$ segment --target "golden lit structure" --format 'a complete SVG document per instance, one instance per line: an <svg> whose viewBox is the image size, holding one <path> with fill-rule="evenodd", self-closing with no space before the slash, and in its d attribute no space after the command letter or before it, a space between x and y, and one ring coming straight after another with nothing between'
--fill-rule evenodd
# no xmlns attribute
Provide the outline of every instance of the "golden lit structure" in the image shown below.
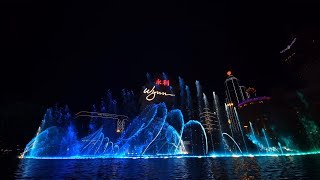
<svg viewBox="0 0 320 180"><path fill-rule="evenodd" d="M101 118L112 119L117 120L117 125L116 132L119 133L124 131L125 125L125 121L128 121L128 116L123 115L111 114L107 113L93 112L85 111L81 111L75 114L75 118L82 117L89 117L93 118L94 117Z"/></svg>

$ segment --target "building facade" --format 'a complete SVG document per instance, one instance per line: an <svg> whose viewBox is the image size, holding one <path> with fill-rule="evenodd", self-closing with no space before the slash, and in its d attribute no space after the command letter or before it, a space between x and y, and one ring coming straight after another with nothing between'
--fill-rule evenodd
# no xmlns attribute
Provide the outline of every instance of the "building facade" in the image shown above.
<svg viewBox="0 0 320 180"><path fill-rule="evenodd" d="M238 110L238 104L239 104L249 98L248 97L245 86L241 86L239 79L232 75L231 71L227 71L227 78L224 83L225 89L225 109L227 117L227 121L229 129L230 134L235 141L237 142L241 149L247 149L245 141L245 135L242 130L243 128L241 120L239 119ZM233 148L231 147L232 150L236 148L235 145Z"/></svg>

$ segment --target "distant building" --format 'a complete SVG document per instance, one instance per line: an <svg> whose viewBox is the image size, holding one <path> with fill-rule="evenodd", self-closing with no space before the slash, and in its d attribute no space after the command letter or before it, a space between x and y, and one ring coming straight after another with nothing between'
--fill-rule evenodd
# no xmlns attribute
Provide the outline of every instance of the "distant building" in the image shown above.
<svg viewBox="0 0 320 180"><path fill-rule="evenodd" d="M200 114L200 121L204 127L206 131L207 137L208 135L209 152L211 151L215 151L219 148L221 139L221 134L219 126L219 121L218 123L217 115L215 111L213 112L208 108L204 108L202 112Z"/></svg>
<svg viewBox="0 0 320 180"><path fill-rule="evenodd" d="M246 93L249 99L250 98L255 98L256 96L256 89L254 88L250 87L246 89Z"/></svg>
<svg viewBox="0 0 320 180"><path fill-rule="evenodd" d="M228 71L227 74L228 76L224 83L225 87L226 99L226 103L228 104L232 103L235 106L241 102L248 98L245 90L245 86L241 86L239 80L240 79L238 79L232 75L231 71Z"/></svg>
<svg viewBox="0 0 320 180"><path fill-rule="evenodd" d="M258 139L260 139L260 143L267 147L266 139L270 146L277 146L279 141L277 138L275 126L276 126L276 121L280 119L276 117L278 113L275 113L271 99L271 97L264 96L262 97L256 97L248 99L238 104L238 110L239 116L241 120L243 130L245 134L249 134L254 135ZM247 143L249 150L256 149L256 145L251 143Z"/></svg>
<svg viewBox="0 0 320 180"><path fill-rule="evenodd" d="M249 122L251 122L255 131L256 134L259 135L262 133L262 128L266 129L265 130L265 131L269 131L271 118L271 111L272 113L271 104L271 98L269 97L264 96L262 97L257 97L248 99L238 104L238 111L240 118L242 122L242 126L243 126L245 131L248 133L251 131Z"/></svg>
<svg viewBox="0 0 320 180"><path fill-rule="evenodd" d="M236 142L242 146L242 149L246 148L243 136L244 136L242 131L242 124L237 112L238 104L246 100L248 97L245 86L240 85L240 83L239 79L238 79L232 75L231 71L227 71L227 78L224 83L225 87L225 108L227 116L227 120L230 131L230 134Z"/></svg>

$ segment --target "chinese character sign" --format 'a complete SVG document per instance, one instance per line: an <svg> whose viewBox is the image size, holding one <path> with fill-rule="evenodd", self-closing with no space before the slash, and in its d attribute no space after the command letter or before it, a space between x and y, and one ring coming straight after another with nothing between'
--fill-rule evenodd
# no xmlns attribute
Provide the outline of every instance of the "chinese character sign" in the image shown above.
<svg viewBox="0 0 320 180"><path fill-rule="evenodd" d="M167 80L156 79L155 84L158 85L170 86L170 82L171 81Z"/></svg>
<svg viewBox="0 0 320 180"><path fill-rule="evenodd" d="M161 85L162 83L163 82L159 79L158 78L155 82L156 85Z"/></svg>
<svg viewBox="0 0 320 180"><path fill-rule="evenodd" d="M163 85L165 86L169 86L170 85L169 80L163 80Z"/></svg>

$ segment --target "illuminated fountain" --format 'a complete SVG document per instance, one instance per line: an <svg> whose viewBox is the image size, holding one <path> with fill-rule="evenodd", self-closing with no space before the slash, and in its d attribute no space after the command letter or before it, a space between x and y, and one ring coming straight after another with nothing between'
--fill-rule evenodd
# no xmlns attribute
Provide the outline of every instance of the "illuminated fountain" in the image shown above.
<svg viewBox="0 0 320 180"><path fill-rule="evenodd" d="M188 119L192 119L193 113L192 99L190 90L188 86L186 85L185 87L187 99L186 106L187 114L188 118L187 116Z"/></svg>
<svg viewBox="0 0 320 180"><path fill-rule="evenodd" d="M242 139L245 146L246 151L248 154L248 151L245 139L244 138L242 127L241 123L240 122L238 114L236 108L234 107L235 116L238 123L238 124L241 134Z"/></svg>
<svg viewBox="0 0 320 180"><path fill-rule="evenodd" d="M180 91L179 96L174 94L172 87L169 83L167 74L161 73L163 80L157 79L155 84L148 73L147 79L151 86L146 86L142 89L147 103L138 115L138 109L133 92L125 89L121 92L122 104L117 102L109 90L99 104L92 106L91 112L84 111L83 116L89 116L89 121L85 124L78 113L73 117L67 108L48 108L34 138L28 143L21 157L28 158L147 158L190 157L218 157L261 156L300 155L318 153L317 151L310 153L301 153L290 146L281 138L273 140L273 136L268 129L254 130L255 124L249 121L249 129L244 131L236 108L229 104L224 104L226 116L220 108L218 97L214 91L211 107L207 97L203 92L199 81L195 81L196 89L196 106L193 103L190 89L179 76L179 85ZM301 123L315 133L319 130L316 124L312 124L307 114L301 114L300 119ZM155 102L158 98L174 98L174 104L170 107L162 101ZM319 146L316 133L313 138L308 134L308 138L314 149ZM79 122L83 126L85 130L79 129ZM233 112L227 111L232 108ZM162 85L166 86L158 89Z"/></svg>
<svg viewBox="0 0 320 180"><path fill-rule="evenodd" d="M27 145L22 155L25 158L126 158L130 157L134 158L143 157L153 158L182 157L203 157L215 157L220 156L224 157L255 156L302 155L309 153L292 152L286 147L282 147L280 142L277 143L278 147L271 147L268 141L266 131L262 130L264 137L258 137L255 135L252 123L250 121L251 132L248 137L258 148L259 154L244 152L234 138L229 134L225 132L221 132L221 137L224 148L228 153L214 153L208 154L208 143L207 134L204 128L200 122L195 120L190 120L185 124L182 112L178 109L168 111L164 103L148 106L139 116L135 117L118 139L114 140L105 135L103 125L95 131L84 137L78 137L74 119L64 119L68 121L54 124L52 120L56 117L51 109L48 110L38 130L36 135ZM191 148L199 149L203 148L203 152L197 155L187 150L185 143L186 138L192 138L193 129L199 129L197 135L201 141L198 140L198 145L191 143ZM238 151L230 150L230 145L234 145ZM48 128L47 122L54 125Z"/></svg>
<svg viewBox="0 0 320 180"><path fill-rule="evenodd" d="M191 120L184 124L184 119L180 110L176 109L168 112L164 103L150 105L138 116L132 120L130 124L117 140L113 141L109 137L105 135L104 127L103 125L98 129L87 136L81 138L77 137L77 133L74 124L73 119L69 119L69 123L66 127L60 126L58 124L44 129L33 138L27 146L22 156L29 158L58 157L119 157L142 156L176 155L186 154L187 153L181 136L185 136L188 129L192 129L196 127L200 127L204 139L201 146L205 148L203 155L206 155L208 151L207 137L204 129L201 123L195 120ZM44 118L42 126L46 124Z"/></svg>
<svg viewBox="0 0 320 180"><path fill-rule="evenodd" d="M270 150L270 147L267 136L266 135L264 128L262 128L262 131L265 139L266 145L267 143L268 150Z"/></svg>
<svg viewBox="0 0 320 180"><path fill-rule="evenodd" d="M255 133L255 131L251 122L249 121L251 131L252 132L247 134L249 140L254 144L255 144L258 149L259 153L262 152L266 152L267 150L267 149L261 142L261 138L257 137Z"/></svg>
<svg viewBox="0 0 320 180"><path fill-rule="evenodd" d="M283 150L280 142L278 142L278 145L282 155L283 155Z"/></svg>
<svg viewBox="0 0 320 180"><path fill-rule="evenodd" d="M221 135L221 139L220 144L221 142L223 147L225 154L226 152L227 146L226 142L222 133L221 120L220 113L219 102L218 97L214 91L213 92L213 102L214 106L213 109L215 110L217 119L218 120L219 130Z"/></svg>
<svg viewBox="0 0 320 180"><path fill-rule="evenodd" d="M224 135L231 139L234 144L234 146L235 144L241 154L242 152L242 151L238 144L234 139L233 137L226 133L222 133L222 135ZM230 153L231 152L233 151L229 149Z"/></svg>
<svg viewBox="0 0 320 180"><path fill-rule="evenodd" d="M198 110L199 114L202 112L203 108L203 95L202 88L199 81L197 80L195 84L196 84L197 94L198 106Z"/></svg>
<svg viewBox="0 0 320 180"><path fill-rule="evenodd" d="M302 92L297 91L297 95L299 99L302 104L302 106L299 113L298 114L298 118L304 129L306 133L306 139L310 149L315 150L319 149L320 147L320 140L319 142L320 136L320 129L319 124L316 123L313 118L310 111L310 105Z"/></svg>
<svg viewBox="0 0 320 180"><path fill-rule="evenodd" d="M188 121L188 123L186 123L184 128L187 129L187 128L191 128L191 129L195 126L201 127L200 128L201 132L200 135L201 133L202 146L204 150L203 151L203 155L206 155L208 152L208 145L207 136L204 128L200 122L195 120L192 120ZM194 146L193 143L192 146ZM183 135L185 135L184 133ZM203 138L204 136L204 140Z"/></svg>
<svg viewBox="0 0 320 180"><path fill-rule="evenodd" d="M215 127L214 126L216 125L214 119L214 115L211 111L209 107L209 103L206 95L203 92L203 96L204 106L203 111L200 115L200 119L202 119L202 123L204 124L207 135L210 137L210 144L213 152L215 150L213 136L213 132Z"/></svg>

